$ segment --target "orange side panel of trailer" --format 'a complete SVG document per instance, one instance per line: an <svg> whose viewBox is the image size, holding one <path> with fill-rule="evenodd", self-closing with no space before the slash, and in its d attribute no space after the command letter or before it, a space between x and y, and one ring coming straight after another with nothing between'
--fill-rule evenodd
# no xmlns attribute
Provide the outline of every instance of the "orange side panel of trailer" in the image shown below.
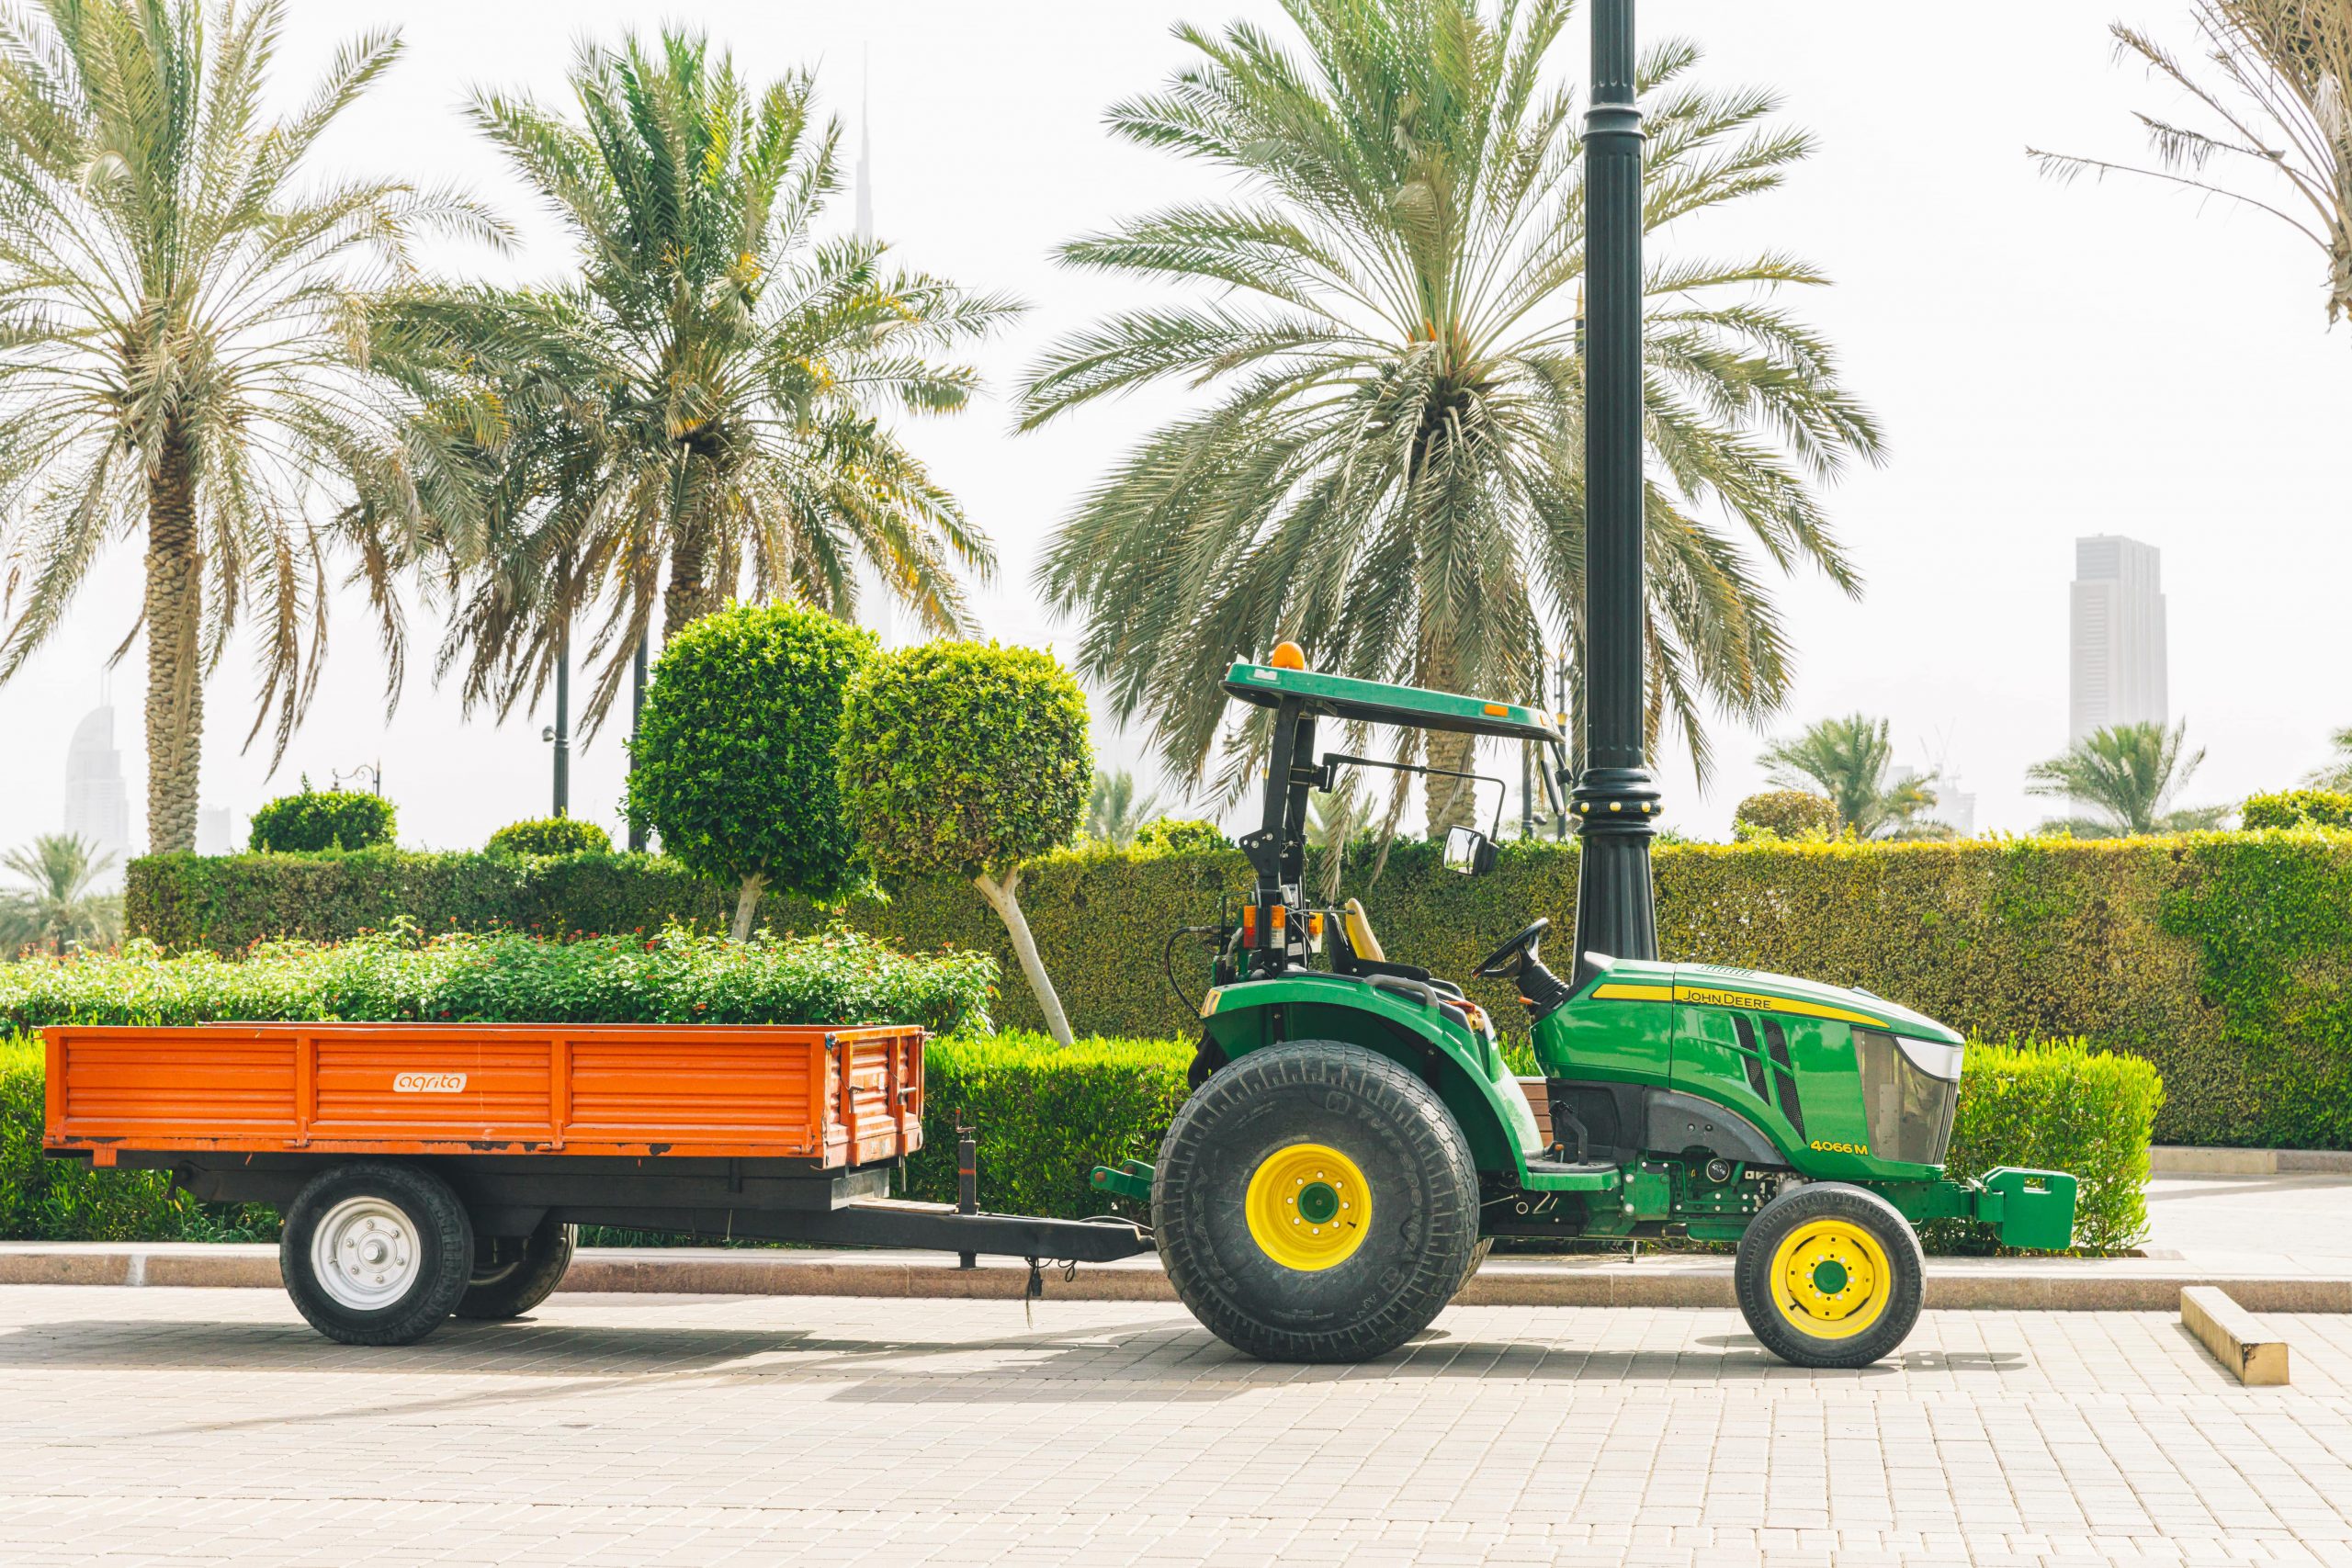
<svg viewBox="0 0 2352 1568"><path fill-rule="evenodd" d="M47 1147L107 1155L120 1149L411 1154L528 1152L808 1158L831 1168L896 1158L921 1147L923 1031L914 1027L676 1026L294 1023L157 1028L68 1026L47 1029Z"/></svg>

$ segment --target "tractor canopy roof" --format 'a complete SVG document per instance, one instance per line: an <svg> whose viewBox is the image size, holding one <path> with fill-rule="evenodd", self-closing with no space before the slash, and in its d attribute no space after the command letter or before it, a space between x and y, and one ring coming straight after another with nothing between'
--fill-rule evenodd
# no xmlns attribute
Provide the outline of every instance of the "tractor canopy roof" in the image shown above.
<svg viewBox="0 0 2352 1568"><path fill-rule="evenodd" d="M1233 665L1222 685L1229 695L1271 709L1287 699L1298 699L1306 715L1510 739L1558 742L1562 735L1549 714L1530 707L1408 686L1395 685L1309 671L1243 662Z"/></svg>

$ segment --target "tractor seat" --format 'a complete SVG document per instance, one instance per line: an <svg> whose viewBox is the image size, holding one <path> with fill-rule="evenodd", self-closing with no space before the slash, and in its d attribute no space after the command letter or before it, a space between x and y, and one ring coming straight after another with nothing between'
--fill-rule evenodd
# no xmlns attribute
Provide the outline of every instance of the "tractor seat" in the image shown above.
<svg viewBox="0 0 2352 1568"><path fill-rule="evenodd" d="M1446 982L1435 980L1429 971L1420 967L1388 962L1359 898L1348 898L1334 927L1335 939L1331 951L1333 971L1341 975L1365 977L1383 976L1400 978L1432 985L1458 996L1458 989Z"/></svg>

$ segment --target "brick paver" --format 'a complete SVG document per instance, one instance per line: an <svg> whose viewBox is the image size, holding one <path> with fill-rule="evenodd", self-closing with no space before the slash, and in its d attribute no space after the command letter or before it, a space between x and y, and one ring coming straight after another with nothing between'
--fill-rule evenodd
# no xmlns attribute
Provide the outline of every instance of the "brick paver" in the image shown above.
<svg viewBox="0 0 2352 1568"><path fill-rule="evenodd" d="M530 1323L455 1325L413 1349L358 1351L316 1339L274 1292L0 1288L0 1563L165 1561L279 1564L1159 1563L1277 1564L2352 1562L2352 1317L2278 1317L2297 1357L2291 1388L2241 1390L2162 1314L1929 1314L1899 1361L1862 1374L1808 1374L1769 1360L1728 1312L1456 1308L1408 1354L1368 1368L1287 1368L1241 1361L1171 1306L1046 1301L1030 1325L1010 1302L559 1296Z"/></svg>

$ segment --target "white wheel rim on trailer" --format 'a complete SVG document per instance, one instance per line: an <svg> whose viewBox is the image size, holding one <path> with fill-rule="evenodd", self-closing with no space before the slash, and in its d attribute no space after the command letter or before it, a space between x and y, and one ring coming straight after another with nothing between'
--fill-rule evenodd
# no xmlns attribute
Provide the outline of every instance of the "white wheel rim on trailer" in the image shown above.
<svg viewBox="0 0 2352 1568"><path fill-rule="evenodd" d="M395 1303L408 1293L423 1269L423 1243L416 1225L400 1206L383 1198L356 1195L334 1205L318 1223L310 1248L313 1276L327 1294L340 1305L357 1311L378 1310Z"/></svg>

